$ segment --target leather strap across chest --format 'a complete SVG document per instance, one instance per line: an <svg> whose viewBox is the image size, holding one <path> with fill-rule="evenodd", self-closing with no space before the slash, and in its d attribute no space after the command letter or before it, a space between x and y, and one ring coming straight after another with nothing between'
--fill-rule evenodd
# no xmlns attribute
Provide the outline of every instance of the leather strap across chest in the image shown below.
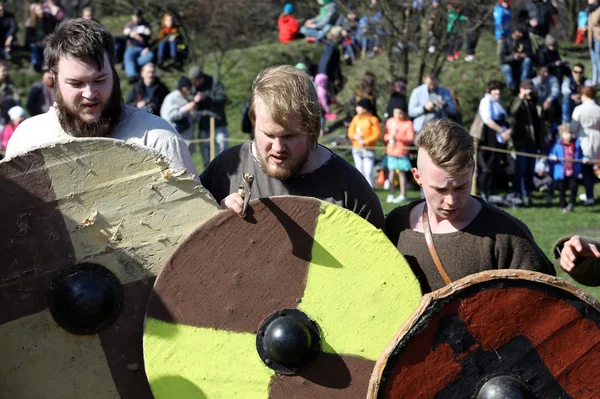
<svg viewBox="0 0 600 399"><path fill-rule="evenodd" d="M452 281L448 275L440 259L434 244L429 221L427 209L427 204L428 203L424 202L422 220L423 230L428 248L432 257L436 267L443 280L446 285L450 284Z"/></svg>

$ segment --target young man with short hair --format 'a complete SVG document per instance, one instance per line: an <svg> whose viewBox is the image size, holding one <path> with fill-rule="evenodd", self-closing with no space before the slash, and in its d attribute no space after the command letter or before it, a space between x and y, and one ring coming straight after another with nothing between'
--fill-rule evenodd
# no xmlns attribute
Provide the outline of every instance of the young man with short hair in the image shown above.
<svg viewBox="0 0 600 399"><path fill-rule="evenodd" d="M346 161L318 143L320 128L320 107L312 79L303 71L291 66L277 66L262 71L255 80L249 102L249 117L255 129L255 139L251 142L229 148L214 159L200 176L202 184L224 208L229 208L242 215L243 198L237 193L242 173L249 173L255 176L252 188L252 198L282 195L310 196L332 203L350 210L369 221L376 227L383 228L383 213L379 198L361 174Z"/></svg>
<svg viewBox="0 0 600 399"><path fill-rule="evenodd" d="M80 137L109 137L153 148L167 158L175 168L184 168L197 179L197 171L185 144L166 121L149 113L146 109L137 109L123 104L119 78L114 66L114 39L110 32L101 24L92 20L74 19L63 22L47 42L45 53L49 68L53 75L56 92L56 103L45 113L29 119L20 124L9 142L6 156L10 157L33 148L66 139Z"/></svg>
<svg viewBox="0 0 600 399"><path fill-rule="evenodd" d="M420 281L424 292L434 291L446 285L442 276L434 261L426 240L425 232L430 230L433 243L444 269L451 281L455 281L468 275L487 270L508 268L533 270L555 275L554 266L535 243L530 231L522 222L498 208L470 195L474 168L474 140L463 127L447 119L428 122L421 131L417 140L418 152L417 167L413 169L413 177L422 188L425 199L397 208L386 217L386 235L405 257Z"/></svg>

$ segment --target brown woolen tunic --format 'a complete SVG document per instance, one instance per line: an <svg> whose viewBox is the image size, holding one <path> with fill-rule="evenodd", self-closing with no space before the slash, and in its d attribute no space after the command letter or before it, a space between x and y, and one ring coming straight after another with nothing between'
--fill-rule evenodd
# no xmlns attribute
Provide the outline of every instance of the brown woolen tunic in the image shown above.
<svg viewBox="0 0 600 399"><path fill-rule="evenodd" d="M433 241L442 263L452 281L486 270L501 269L521 269L532 270L552 275L556 273L552 263L535 243L531 233L524 223L496 207L482 201L482 209L469 225L461 231L444 234L433 234ZM407 260L420 282L424 293L439 289L445 285L434 263L426 243L424 234L411 229L409 219L412 208L425 200L420 200L393 210L386 218L386 234Z"/></svg>

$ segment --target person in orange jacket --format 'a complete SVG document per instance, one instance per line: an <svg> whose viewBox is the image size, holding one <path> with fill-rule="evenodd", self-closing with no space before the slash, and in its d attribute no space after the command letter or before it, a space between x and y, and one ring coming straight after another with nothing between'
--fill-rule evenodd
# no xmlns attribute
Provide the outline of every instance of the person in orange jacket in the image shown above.
<svg viewBox="0 0 600 399"><path fill-rule="evenodd" d="M400 108L393 109L393 117L388 119L386 123L386 132L383 139L386 143L386 156L384 160L384 164L389 170L389 178L390 185L389 189L390 193L387 197L387 203L400 203L406 200L406 172L410 171L412 167L408 157L409 151L407 147L411 145L414 139L414 134L413 123L408 117L407 105L405 104ZM399 178L400 193L398 197L394 196L395 186L394 182L396 169L398 170Z"/></svg>
<svg viewBox="0 0 600 399"><path fill-rule="evenodd" d="M299 23L296 18L292 15L294 12L294 6L288 2L283 9L283 13L279 17L278 21L279 37L279 41L282 43L286 43L294 41L297 37L298 33L300 29Z"/></svg>
<svg viewBox="0 0 600 399"><path fill-rule="evenodd" d="M375 150L368 148L374 146L381 136L381 128L379 119L374 114L373 104L368 98L363 98L358 103L356 107L356 115L352 120L348 130L348 136L352 142L352 150L355 166L363 175L373 188L373 172L375 160Z"/></svg>

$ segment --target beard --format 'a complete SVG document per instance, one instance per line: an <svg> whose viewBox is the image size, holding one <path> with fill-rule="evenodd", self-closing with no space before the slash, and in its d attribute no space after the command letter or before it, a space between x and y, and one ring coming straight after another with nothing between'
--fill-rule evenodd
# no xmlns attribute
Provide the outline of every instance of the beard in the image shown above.
<svg viewBox="0 0 600 399"><path fill-rule="evenodd" d="M85 137L108 137L114 130L120 121L121 114L123 109L123 101L121 93L119 77L113 67L113 87L109 99L103 105L102 112L98 120L92 121L87 121L82 118L78 110L74 110L65 102L60 89L60 85L56 85L56 99L58 120L63 130L72 136L80 138Z"/></svg>
<svg viewBox="0 0 600 399"><path fill-rule="evenodd" d="M257 157L264 172L270 177L283 181L287 180L294 176L299 174L299 173L307 162L310 150L308 149L295 159L288 153L283 154L288 157L284 163L280 165L269 164L268 160L270 153L267 153L265 157L258 151L256 151Z"/></svg>

